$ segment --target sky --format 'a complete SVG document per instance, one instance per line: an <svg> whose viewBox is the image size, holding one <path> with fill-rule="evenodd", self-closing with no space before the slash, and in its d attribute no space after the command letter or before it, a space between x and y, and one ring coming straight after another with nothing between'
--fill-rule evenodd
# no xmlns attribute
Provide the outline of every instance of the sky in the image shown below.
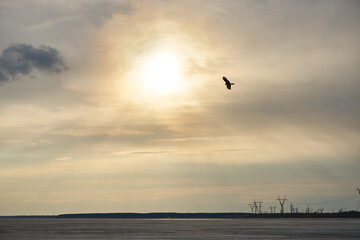
<svg viewBox="0 0 360 240"><path fill-rule="evenodd" d="M0 215L83 213L100 212L250 212L249 202L263 201L262 211L270 211L270 206L280 207L276 199L286 197L285 211L289 211L290 202L302 212L309 206L314 212L322 208L326 211L355 210L359 207L360 195L355 190L360 184L360 1L304 0L284 0L195 0L132 0L60 0L56 1L34 0L0 0ZM224 84L223 75L236 84L229 91Z"/></svg>

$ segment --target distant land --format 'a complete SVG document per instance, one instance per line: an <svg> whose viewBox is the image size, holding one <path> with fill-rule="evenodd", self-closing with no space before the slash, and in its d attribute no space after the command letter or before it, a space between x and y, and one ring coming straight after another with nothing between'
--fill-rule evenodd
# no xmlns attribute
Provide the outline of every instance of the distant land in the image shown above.
<svg viewBox="0 0 360 240"><path fill-rule="evenodd" d="M228 213L186 213L166 212L144 213L85 213L71 214L49 215L27 215L5 216L0 216L0 218L108 218L131 219L225 219L248 218L360 218L360 212L354 211L346 211L348 212L330 213L286 213L282 214L278 213L263 213L259 214L230 212Z"/></svg>

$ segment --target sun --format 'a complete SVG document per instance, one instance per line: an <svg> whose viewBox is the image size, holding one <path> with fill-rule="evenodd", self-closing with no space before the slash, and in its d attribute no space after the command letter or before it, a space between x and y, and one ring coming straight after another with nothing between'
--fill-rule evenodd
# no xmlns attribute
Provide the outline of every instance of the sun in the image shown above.
<svg viewBox="0 0 360 240"><path fill-rule="evenodd" d="M166 95L172 94L176 92L179 88L180 72L180 65L178 60L174 54L168 54L164 53L156 55L149 59L144 72L144 78L147 88L157 94Z"/></svg>

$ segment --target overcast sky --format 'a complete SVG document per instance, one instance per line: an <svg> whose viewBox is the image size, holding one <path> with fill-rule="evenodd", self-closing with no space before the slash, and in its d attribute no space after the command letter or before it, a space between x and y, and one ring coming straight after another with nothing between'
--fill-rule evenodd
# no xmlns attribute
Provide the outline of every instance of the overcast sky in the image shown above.
<svg viewBox="0 0 360 240"><path fill-rule="evenodd" d="M268 211L270 206L279 206L275 199L287 195L286 212L291 201L301 212L309 205L315 211L321 207L328 211L357 209L360 196L355 190L360 184L360 2L348 0L339 1L325 0L305 1L277 0L271 1L237 0L155 1L95 0L89 1L0 0L0 215L27 214L52 214L82 212L154 212L158 211L209 212L250 211L249 202L263 200L263 210ZM235 83L230 92L225 88L222 75Z"/></svg>

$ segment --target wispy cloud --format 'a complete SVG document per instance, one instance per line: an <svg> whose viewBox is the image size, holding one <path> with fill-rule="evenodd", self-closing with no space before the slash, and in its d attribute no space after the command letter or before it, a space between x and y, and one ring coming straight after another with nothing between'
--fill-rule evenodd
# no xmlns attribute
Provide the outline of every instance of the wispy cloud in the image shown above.
<svg viewBox="0 0 360 240"><path fill-rule="evenodd" d="M72 158L68 157L64 156L66 157L59 157L53 160L60 161L64 161L69 160Z"/></svg>
<svg viewBox="0 0 360 240"><path fill-rule="evenodd" d="M233 152L251 150L251 149L240 148L224 149L226 148L222 149L218 148L220 149L206 149L186 150L164 150L166 149L160 150L152 150L132 151L127 151L115 152L111 154L114 155L152 155L157 154L155 155L166 154L177 154L175 155L182 154L194 154L198 153L217 152Z"/></svg>
<svg viewBox="0 0 360 240"><path fill-rule="evenodd" d="M26 32L30 32L47 29L47 28L54 27L54 25L64 22L69 21L75 18L74 16L67 16L63 17L60 17L56 19L49 20L44 22L38 23L30 26L25 29Z"/></svg>

